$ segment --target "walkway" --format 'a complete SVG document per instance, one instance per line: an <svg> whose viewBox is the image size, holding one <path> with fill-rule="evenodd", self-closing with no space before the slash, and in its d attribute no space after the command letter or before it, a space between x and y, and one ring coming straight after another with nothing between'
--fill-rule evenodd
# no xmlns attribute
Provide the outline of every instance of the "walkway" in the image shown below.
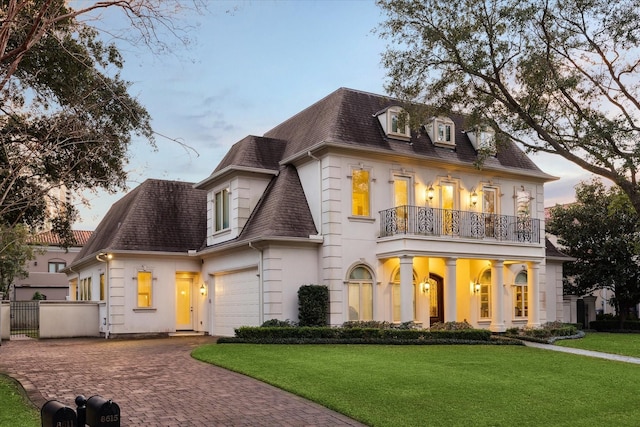
<svg viewBox="0 0 640 427"><path fill-rule="evenodd" d="M567 353L604 359L629 363L640 364L640 358L599 352L588 350L557 346L550 344L546 344L524 341L526 346L531 347Z"/></svg>
<svg viewBox="0 0 640 427"><path fill-rule="evenodd" d="M362 426L357 422L309 401L247 377L192 359L189 352L201 344L215 342L213 337L175 337L156 339L134 340L77 339L26 341L2 341L0 348L0 372L10 375L22 384L33 403L40 407L48 400L55 399L75 409L74 400L77 395L100 395L115 402L121 407L122 426Z"/></svg>

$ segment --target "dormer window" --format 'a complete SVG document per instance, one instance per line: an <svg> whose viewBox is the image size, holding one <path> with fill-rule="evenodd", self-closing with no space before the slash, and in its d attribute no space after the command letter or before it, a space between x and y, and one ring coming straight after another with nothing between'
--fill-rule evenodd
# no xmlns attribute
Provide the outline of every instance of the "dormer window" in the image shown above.
<svg viewBox="0 0 640 427"><path fill-rule="evenodd" d="M377 114L377 116L387 136L391 138L409 141L411 137L408 114L401 107L395 106L387 109L382 112Z"/></svg>
<svg viewBox="0 0 640 427"><path fill-rule="evenodd" d="M455 147L455 124L449 117L436 117L425 127L434 145L450 148Z"/></svg>
<svg viewBox="0 0 640 427"><path fill-rule="evenodd" d="M488 127L482 127L467 133L472 144L476 151L483 151L488 152L492 154L496 154L496 141L495 132L492 128Z"/></svg>

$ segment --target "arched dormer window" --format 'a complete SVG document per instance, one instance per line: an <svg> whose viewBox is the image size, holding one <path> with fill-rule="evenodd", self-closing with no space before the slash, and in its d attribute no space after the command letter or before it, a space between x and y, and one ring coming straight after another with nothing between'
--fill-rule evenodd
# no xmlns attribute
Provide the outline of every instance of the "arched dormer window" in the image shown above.
<svg viewBox="0 0 640 427"><path fill-rule="evenodd" d="M383 129L388 137L402 140L409 141L411 137L408 113L401 107L397 106L392 106L377 114L377 116Z"/></svg>

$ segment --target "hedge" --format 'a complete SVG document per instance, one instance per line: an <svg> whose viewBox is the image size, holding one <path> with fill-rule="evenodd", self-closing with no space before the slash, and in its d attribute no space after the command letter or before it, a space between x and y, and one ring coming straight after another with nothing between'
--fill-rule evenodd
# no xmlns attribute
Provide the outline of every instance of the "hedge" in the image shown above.
<svg viewBox="0 0 640 427"><path fill-rule="evenodd" d="M298 327L292 328L270 327L242 327L236 329L236 339L228 340L222 340L222 342L258 342L262 343L271 342L313 342L320 343L325 340L347 342L385 343L389 342L396 343L434 341L477 341L490 342L491 332L487 330L474 329L458 330L453 331L445 330L432 331L428 330L408 329L349 328L315 327Z"/></svg>
<svg viewBox="0 0 640 427"><path fill-rule="evenodd" d="M590 328L600 332L615 331L619 331L623 330L628 331L640 331L640 321L636 320L629 320L625 321L621 324L620 320L616 319L606 319L604 320L598 320L590 322Z"/></svg>

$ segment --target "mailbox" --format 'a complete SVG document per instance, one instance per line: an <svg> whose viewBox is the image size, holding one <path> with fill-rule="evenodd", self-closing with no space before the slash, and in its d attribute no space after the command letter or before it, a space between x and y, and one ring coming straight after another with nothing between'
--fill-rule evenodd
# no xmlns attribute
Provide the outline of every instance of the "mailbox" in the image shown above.
<svg viewBox="0 0 640 427"><path fill-rule="evenodd" d="M75 411L69 407L56 400L49 400L41 407L41 427L77 427L77 419Z"/></svg>
<svg viewBox="0 0 640 427"><path fill-rule="evenodd" d="M118 405L111 400L104 399L103 397L96 395L89 398L86 402L86 425L93 427L120 427L120 409Z"/></svg>

